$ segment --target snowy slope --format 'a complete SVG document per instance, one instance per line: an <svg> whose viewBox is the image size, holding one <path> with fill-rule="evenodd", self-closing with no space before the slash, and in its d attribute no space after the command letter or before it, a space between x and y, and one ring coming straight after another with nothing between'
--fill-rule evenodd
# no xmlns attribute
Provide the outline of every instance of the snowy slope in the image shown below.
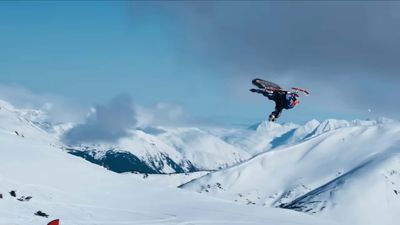
<svg viewBox="0 0 400 225"><path fill-rule="evenodd" d="M33 125L32 130L25 130L26 138L17 135L2 127L0 134L0 192L3 196L0 200L0 225L43 225L55 218L60 218L63 225L99 225L146 224L153 225L157 224L172 225L194 224L198 225L205 224L223 225L240 224L263 224L268 223L284 225L303 224L331 224L320 219L283 209L269 209L255 206L249 207L220 200L174 188L170 188L152 184L129 174L117 174L66 153L46 142L41 133ZM49 218L33 215L39 211L48 214ZM9 195L10 191L15 191L16 197ZM1 122L11 122L2 117Z"/></svg>
<svg viewBox="0 0 400 225"><path fill-rule="evenodd" d="M147 182L151 185L154 185L168 187L173 187L175 188L192 180L200 177L206 175L204 174L210 173L207 171L201 171L197 172L186 173L164 174L145 174L131 173L127 173L127 175L138 178L142 178L143 181Z"/></svg>
<svg viewBox="0 0 400 225"><path fill-rule="evenodd" d="M310 132L306 132L296 138L302 136L300 143L282 145L239 165L212 173L183 185L184 189L191 190L234 201L250 204L288 208L310 213L319 213L327 217L340 218L360 224L375 224L379 221L384 222L378 224L397 224L400 219L396 212L399 205L399 176L400 124L394 121L345 121L329 120L321 123ZM359 219L366 213L375 219ZM384 218L395 218L396 220L384 220ZM380 209L376 210L379 205Z"/></svg>
<svg viewBox="0 0 400 225"><path fill-rule="evenodd" d="M26 109L17 109L10 104L4 101L0 100L0 133L5 134L12 134L20 137L21 138L33 138L39 140L48 144L60 144L56 136L49 133L45 131L40 127L41 123L33 121L40 119L41 115L42 117L44 113L38 110Z"/></svg>
<svg viewBox="0 0 400 225"><path fill-rule="evenodd" d="M355 224L388 224L393 225L398 224L399 219L398 210L400 207L400 142L396 146L383 153L377 153L348 172L312 191L280 207L311 213L321 212L321 215L334 219L349 222Z"/></svg>
<svg viewBox="0 0 400 225"><path fill-rule="evenodd" d="M74 125L67 123L55 126L42 121L42 111L16 108L0 100L0 195L0 225L27 224L44 224L54 218L62 218L63 224L263 224L267 221L273 224L328 224L325 220L338 221L342 224L375 224L394 225L400 219L397 214L400 198L400 123L392 120L362 121L327 120L322 122L312 120L303 125L262 122L247 129L152 127L131 130L130 135L113 144L105 143L86 143L76 146L64 146L61 135ZM51 215L47 218L32 215L39 210ZM184 183L182 189L198 192L203 195L173 188ZM317 219L294 211L317 214ZM147 173L177 173L184 174L156 175ZM127 171L138 171L145 174L123 173ZM16 190L16 198L9 194L11 190ZM68 154L64 149L87 160ZM186 173L199 170L208 170L200 173Z"/></svg>

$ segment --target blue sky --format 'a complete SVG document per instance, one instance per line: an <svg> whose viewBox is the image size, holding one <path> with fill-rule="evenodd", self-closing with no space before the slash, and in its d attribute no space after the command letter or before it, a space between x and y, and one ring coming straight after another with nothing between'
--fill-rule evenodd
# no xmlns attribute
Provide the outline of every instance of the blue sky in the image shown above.
<svg viewBox="0 0 400 225"><path fill-rule="evenodd" d="M79 105L101 104L122 93L130 94L135 104L150 107L160 103L166 103L182 107L186 113L200 121L213 121L234 124L250 123L266 118L275 105L249 92L251 78L258 77L273 80L286 87L301 86L310 89L312 96L303 99L299 108L284 113L281 122L302 122L313 118L322 119L331 117L348 119L384 116L395 117L400 106L393 106L387 99L391 94L384 94L376 89L394 92L397 88L399 66L395 59L398 55L400 33L394 28L399 21L398 13L400 8L398 3L355 3L349 6L345 3L247 2L131 2L80 1L58 2L0 2L0 84L6 86L16 86L24 88L35 94L62 96ZM365 100L363 92L374 93Z"/></svg>

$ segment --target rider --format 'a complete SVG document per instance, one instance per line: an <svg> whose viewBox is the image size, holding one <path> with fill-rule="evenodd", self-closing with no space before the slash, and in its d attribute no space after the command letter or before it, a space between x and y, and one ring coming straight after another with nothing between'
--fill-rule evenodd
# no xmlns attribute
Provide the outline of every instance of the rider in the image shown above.
<svg viewBox="0 0 400 225"><path fill-rule="evenodd" d="M283 90L254 89L250 89L251 92L254 92L262 94L270 100L273 100L275 103L275 109L269 116L269 121L275 121L281 114L283 109L290 109L297 105L299 102L298 97L299 99L299 95L295 92L291 92Z"/></svg>

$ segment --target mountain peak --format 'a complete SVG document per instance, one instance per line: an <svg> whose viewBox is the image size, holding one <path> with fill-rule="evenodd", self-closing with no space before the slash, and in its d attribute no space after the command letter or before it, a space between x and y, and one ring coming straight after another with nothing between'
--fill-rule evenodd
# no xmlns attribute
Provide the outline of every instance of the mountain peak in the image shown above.
<svg viewBox="0 0 400 225"><path fill-rule="evenodd" d="M0 109L5 109L11 111L15 110L14 106L8 102L4 101L5 100L0 99Z"/></svg>
<svg viewBox="0 0 400 225"><path fill-rule="evenodd" d="M273 130L276 129L283 127L282 126L281 124L269 121L263 121L257 126L256 130L259 131Z"/></svg>

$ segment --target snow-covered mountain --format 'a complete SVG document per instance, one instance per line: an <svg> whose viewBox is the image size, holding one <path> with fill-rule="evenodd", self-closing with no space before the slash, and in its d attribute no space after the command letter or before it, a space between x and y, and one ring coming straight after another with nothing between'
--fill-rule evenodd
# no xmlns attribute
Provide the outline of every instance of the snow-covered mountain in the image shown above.
<svg viewBox="0 0 400 225"><path fill-rule="evenodd" d="M28 109L17 109L8 103L0 101L0 202L0 224L43 224L51 218L62 217L65 224L210 224L264 224L266 220L279 224L327 224L326 220L337 221L341 224L372 224L395 225L400 218L396 212L400 205L400 122L386 119L363 121L327 120L322 122L311 120L303 125L262 122L245 129L221 128L210 128L144 127L130 130L128 136L119 139L117 143L85 143L71 147L63 143L62 135L74 126L71 122L55 126L43 120L43 111ZM49 219L33 215L39 211L49 214ZM318 218L305 216L317 214ZM135 171L143 174L124 173ZM198 215L200 209L204 214ZM180 185L181 189L173 188Z"/></svg>
<svg viewBox="0 0 400 225"><path fill-rule="evenodd" d="M48 133L43 127L49 125L40 121L43 114L40 110L26 109L17 109L10 104L4 101L0 100L0 132L4 134L11 134L16 135L22 138L34 138L35 140L39 140L45 143L50 144L59 145L58 139L57 139L56 135Z"/></svg>
<svg viewBox="0 0 400 225"><path fill-rule="evenodd" d="M83 157L88 160L106 167L117 172L121 172L136 171L146 173L176 173L191 172L207 170L216 170L239 163L251 157L251 155L245 151L228 143L216 136L206 131L196 128L162 128L158 127L156 132L144 129L132 130L129 136L119 139L117 144L85 144L77 146L70 146L66 148L71 154Z"/></svg>
<svg viewBox="0 0 400 225"><path fill-rule="evenodd" d="M156 177L144 179L140 176L128 173L118 174L62 151L59 140L53 134L49 134L20 114L20 111L7 106L2 103L0 111L0 225L43 225L54 219L60 219L62 225L73 225L146 224L151 225L156 224L175 225L192 224L203 225L207 224L222 225L235 224L252 225L268 223L286 225L302 224L306 225L318 224L325 225L334 224L323 219L313 217L290 210L241 205L174 188L161 185ZM174 180L183 180L188 178L172 176ZM168 179L169 175L164 175L162 179Z"/></svg>
<svg viewBox="0 0 400 225"><path fill-rule="evenodd" d="M277 123L271 123L267 121L262 122L251 126L247 129L233 129L229 130L225 129L219 129L214 131L213 133L218 136L222 139L231 144L235 146L244 150L253 156L260 153L267 151L272 148L273 148L272 141L286 133L299 127L299 125L289 123L281 125Z"/></svg>
<svg viewBox="0 0 400 225"><path fill-rule="evenodd" d="M359 224L397 224L400 219L397 212L400 205L400 125L397 121L348 121L328 120L323 122L311 121L303 126L296 127L271 141L274 148L238 165L209 174L183 185L182 188L237 202L249 204L288 208L311 214L317 213L328 218Z"/></svg>
<svg viewBox="0 0 400 225"><path fill-rule="evenodd" d="M205 130L197 128L188 128L150 127L134 129L130 130L129 136L119 139L117 143L83 143L78 145L70 146L63 143L63 134L75 125L69 123L54 125L43 120L44 112L39 110L25 109L17 109L7 102L1 101L0 104L1 109L0 114L1 123L0 128L3 132L7 132L26 137L32 136L36 138L40 137L47 143L59 146L71 154L84 158L89 161L105 167L116 172L167 173L179 173L209 170L216 170L239 163L251 157L249 153L227 142Z"/></svg>

